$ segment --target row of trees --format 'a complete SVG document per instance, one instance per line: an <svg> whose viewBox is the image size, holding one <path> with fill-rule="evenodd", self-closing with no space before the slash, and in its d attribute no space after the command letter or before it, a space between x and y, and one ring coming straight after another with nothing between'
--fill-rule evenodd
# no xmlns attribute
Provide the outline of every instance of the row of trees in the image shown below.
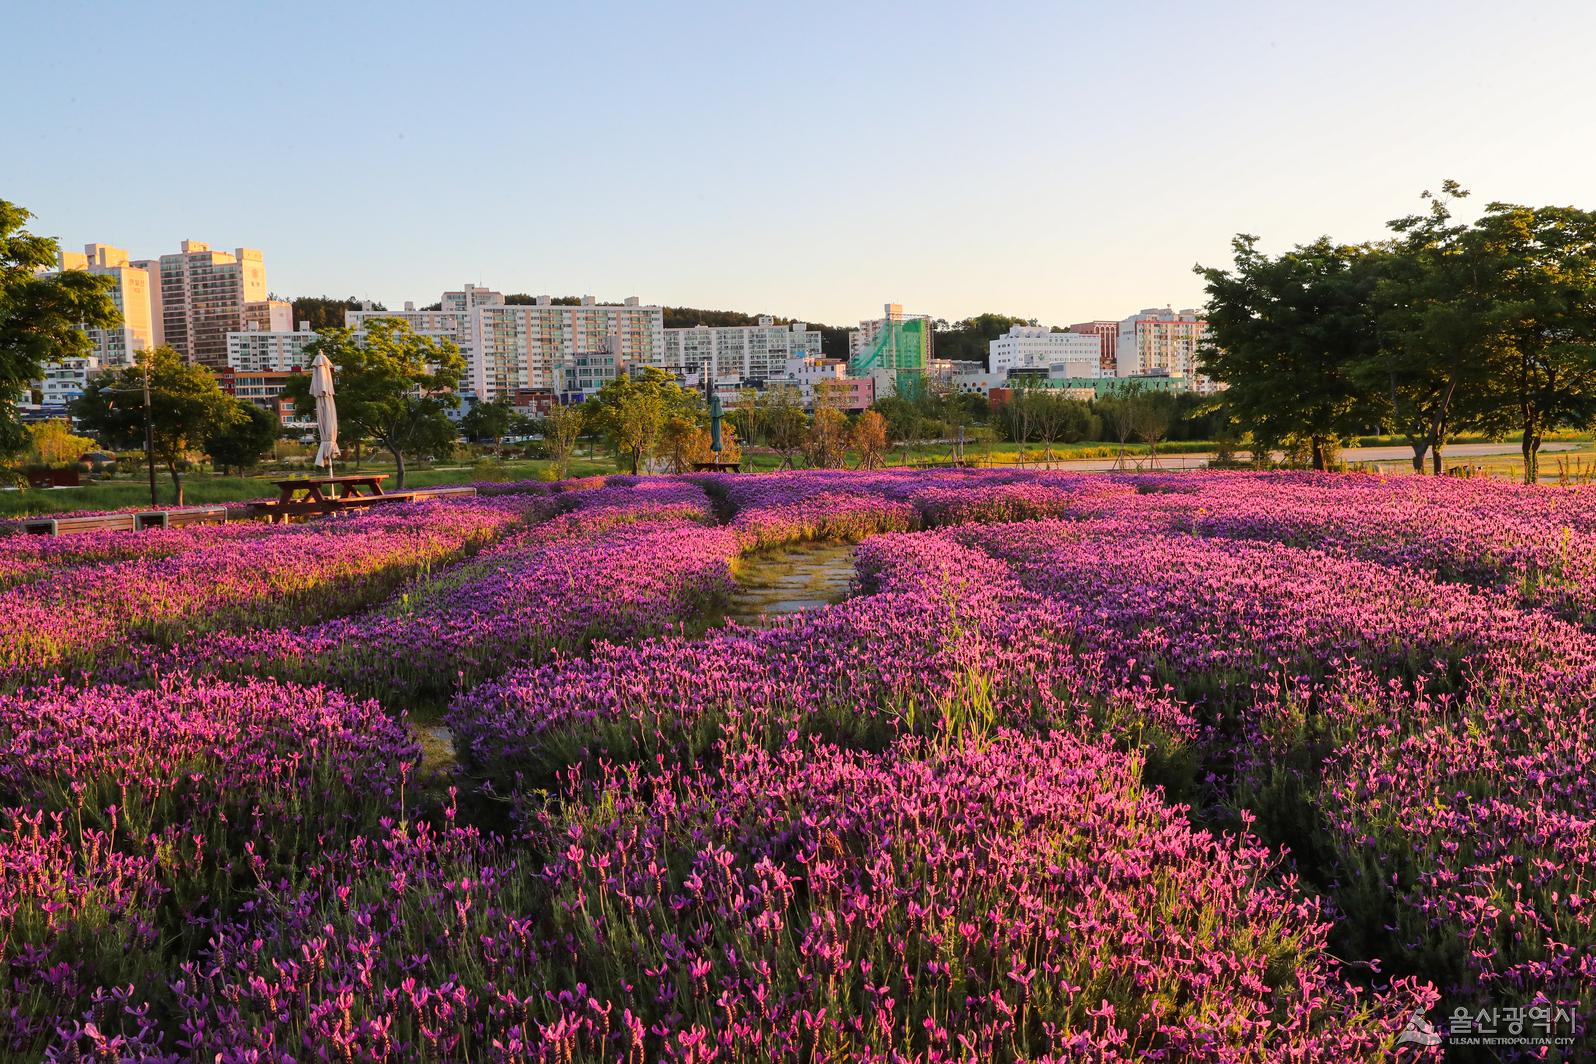
<svg viewBox="0 0 1596 1064"><path fill-rule="evenodd" d="M1272 257L1259 250L1257 237L1242 234L1234 240L1235 264L1230 270L1198 267L1209 293L1207 346L1201 357L1207 374L1228 385L1221 402L1223 412L1257 439L1258 449L1306 441L1315 468L1324 468L1340 438L1386 425L1411 445L1414 469L1441 471L1443 448L1460 430L1520 438L1526 483L1535 482L1540 447L1547 433L1561 427L1588 428L1596 419L1596 214L1574 208L1490 203L1473 223L1455 217L1466 191L1449 180L1439 194L1423 193L1429 210L1390 222L1391 238L1357 245L1339 244L1326 237Z"/></svg>

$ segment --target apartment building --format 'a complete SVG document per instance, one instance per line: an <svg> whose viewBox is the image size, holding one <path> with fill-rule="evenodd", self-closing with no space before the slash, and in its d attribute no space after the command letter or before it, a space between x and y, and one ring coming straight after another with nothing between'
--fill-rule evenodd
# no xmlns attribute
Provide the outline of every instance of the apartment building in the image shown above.
<svg viewBox="0 0 1596 1064"><path fill-rule="evenodd" d="M72 357L47 363L42 366L42 379L36 382L41 396L41 406L47 410L64 409L82 396L90 380L103 367L97 355Z"/></svg>
<svg viewBox="0 0 1596 1064"><path fill-rule="evenodd" d="M1117 371L1117 347L1120 322L1116 321L1097 320L1069 325L1069 332L1095 336L1099 339L1100 349L1100 373L1104 376L1114 376Z"/></svg>
<svg viewBox="0 0 1596 1064"><path fill-rule="evenodd" d="M635 296L618 305L599 305L592 296L583 296L579 305L558 305L547 295L536 297L534 304L489 304L476 306L470 312L474 350L470 383L478 397L487 399L524 388L556 387L570 372L589 382L600 381L604 370L618 371L625 366L659 365L665 350L662 308L642 305Z"/></svg>
<svg viewBox="0 0 1596 1064"><path fill-rule="evenodd" d="M109 328L84 328L93 343L92 355L100 368L131 364L135 352L156 346L150 274L146 270L132 264L126 250L101 243L89 243L82 253L60 252L58 257L59 270L80 270L115 279L115 285L110 291L111 299L124 319L120 326Z"/></svg>
<svg viewBox="0 0 1596 1064"><path fill-rule="evenodd" d="M246 320L245 304L267 302L267 293L264 262L260 251L241 247L230 253L212 250L204 242L184 240L179 252L133 263L149 272L156 323L156 342L171 346L187 359L219 370L226 367L227 333L242 329Z"/></svg>
<svg viewBox="0 0 1596 1064"><path fill-rule="evenodd" d="M292 303L282 300L267 299L244 304L240 328L247 330L252 328L262 331L288 332L294 329Z"/></svg>
<svg viewBox="0 0 1596 1064"><path fill-rule="evenodd" d="M1095 377L1101 374L1101 342L1098 336L1069 332L1055 332L1045 327L1015 325L1007 333L989 342L989 368L995 374L1007 374L1016 370L1064 368L1068 376Z"/></svg>
<svg viewBox="0 0 1596 1064"><path fill-rule="evenodd" d="M443 293L440 302L440 310L444 312L464 314L479 306L505 305L505 298L503 294L493 290L470 284L464 284L462 290Z"/></svg>
<svg viewBox="0 0 1596 1064"><path fill-rule="evenodd" d="M1207 394L1217 390L1217 384L1200 373L1199 350L1207 325L1195 309L1184 309L1177 312L1168 307L1145 309L1119 323L1116 356L1116 370L1119 377L1145 377L1166 376L1178 382L1182 389Z"/></svg>
<svg viewBox="0 0 1596 1064"><path fill-rule="evenodd" d="M821 355L821 334L804 323L777 326L771 316L762 316L754 326L700 326L664 329L664 355L655 365L673 372L682 382L702 380L705 372L718 381L731 377L741 384L756 385L782 375L789 359Z"/></svg>
<svg viewBox="0 0 1596 1064"><path fill-rule="evenodd" d="M298 372L309 366L312 356L306 352L307 346L318 338L318 334L311 330L308 322L301 323L298 329L263 329L252 321L244 330L229 332L226 337L227 345L226 365L230 370L248 372Z"/></svg>

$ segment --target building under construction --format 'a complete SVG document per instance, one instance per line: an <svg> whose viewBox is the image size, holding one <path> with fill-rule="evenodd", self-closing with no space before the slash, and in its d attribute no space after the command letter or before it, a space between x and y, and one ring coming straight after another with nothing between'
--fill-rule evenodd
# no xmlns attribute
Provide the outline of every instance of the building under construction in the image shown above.
<svg viewBox="0 0 1596 1064"><path fill-rule="evenodd" d="M890 393L911 399L918 398L925 386L925 376L933 354L932 326L930 317L923 315L906 315L900 304L886 304L883 319L861 321L858 329L850 331L848 370L850 376L875 378L877 397Z"/></svg>

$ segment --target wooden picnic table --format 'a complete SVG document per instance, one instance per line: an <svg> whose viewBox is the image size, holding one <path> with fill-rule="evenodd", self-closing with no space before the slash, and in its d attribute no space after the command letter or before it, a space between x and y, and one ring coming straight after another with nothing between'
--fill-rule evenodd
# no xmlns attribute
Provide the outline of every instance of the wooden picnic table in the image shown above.
<svg viewBox="0 0 1596 1064"><path fill-rule="evenodd" d="M382 482L387 478L387 474L360 474L317 478L301 478L273 481L280 491L278 505L285 507L294 504L324 505L335 500L383 496Z"/></svg>

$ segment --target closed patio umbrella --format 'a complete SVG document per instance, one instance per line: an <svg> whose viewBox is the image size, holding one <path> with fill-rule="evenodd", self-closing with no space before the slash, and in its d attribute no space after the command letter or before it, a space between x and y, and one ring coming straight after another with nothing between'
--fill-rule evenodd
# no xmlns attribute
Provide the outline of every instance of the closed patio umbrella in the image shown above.
<svg viewBox="0 0 1596 1064"><path fill-rule="evenodd" d="M318 440L320 441L315 461L317 466L326 465L331 476L331 463L341 453L337 445L338 426L334 398L333 367L327 356L322 352L316 356L311 365L310 393L315 399Z"/></svg>

